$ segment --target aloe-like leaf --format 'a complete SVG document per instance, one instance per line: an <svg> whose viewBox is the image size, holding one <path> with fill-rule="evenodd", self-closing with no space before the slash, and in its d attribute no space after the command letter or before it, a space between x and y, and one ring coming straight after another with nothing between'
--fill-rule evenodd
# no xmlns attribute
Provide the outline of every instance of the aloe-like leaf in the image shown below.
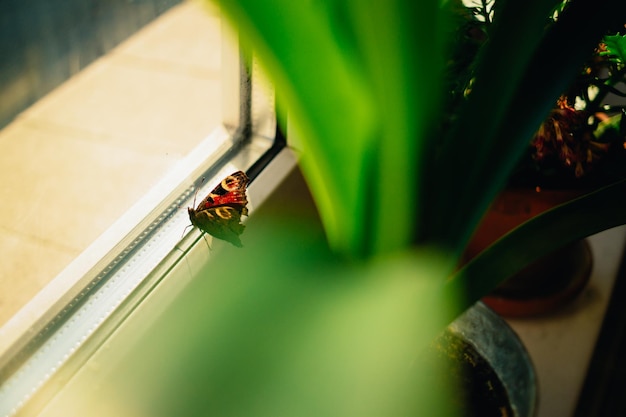
<svg viewBox="0 0 626 417"><path fill-rule="evenodd" d="M432 368L433 361L422 363L419 359L435 336L447 325L455 301L453 297L442 298L441 286L450 260L441 254L425 250L406 251L362 262L345 262L332 253L317 228L299 213L265 216L257 212L248 225L246 245L243 249L223 246L218 262L209 263L148 330L141 327L142 338L123 361L115 364L117 377L108 388L116 393L110 398L122 399L135 414L154 416L235 416L258 417L283 416L317 417L410 416L448 416L452 387L434 384L440 371Z"/></svg>
<svg viewBox="0 0 626 417"><path fill-rule="evenodd" d="M292 139L291 145L303 151L301 164L317 203L331 243L337 250L352 255L363 254L368 241L365 237L367 201L363 200L368 188L363 178L368 176L374 156L374 141L379 123L364 70L364 64L353 48L354 42L342 26L341 8L333 7L333 2L298 2L282 0L269 4L253 0L222 0L220 4L225 14L235 22L244 39L253 46L271 79L275 82L277 91L289 114L291 126L297 134Z"/></svg>
<svg viewBox="0 0 626 417"><path fill-rule="evenodd" d="M373 252L387 252L409 246L418 218L416 213L421 195L418 174L424 170L420 166L431 154L433 131L439 120L441 98L445 15L441 9L439 1L420 1L393 0L382 2L371 2L365 7L362 1L354 0L349 2L348 9L358 48L364 58L365 69L371 81L370 87L375 97L381 125L377 139L375 173L369 179L371 186L370 194L377 197L369 199L372 209L371 223Z"/></svg>
<svg viewBox="0 0 626 417"><path fill-rule="evenodd" d="M506 1L498 7L489 40L480 54L474 82L468 100L461 108L457 120L444 137L439 156L431 163L428 182L430 194L429 209L423 221L428 223L425 240L440 240L444 245L457 246L455 240L467 233L467 223L474 221L477 215L475 206L477 182L485 181L484 188L477 193L493 194L495 190L489 189L493 180L483 178L478 171L510 158L506 155L499 155L497 161L490 161L487 156L497 139L498 131L533 55L543 36L548 14L556 2L535 0L531 2ZM512 39L520 39L513 48ZM504 174L495 172L496 176Z"/></svg>
<svg viewBox="0 0 626 417"><path fill-rule="evenodd" d="M465 303L459 306L461 312L495 288L499 283L541 257L571 242L626 223L626 179L556 207L524 223L495 242L457 272L448 284L455 295L460 291L465 294Z"/></svg>
<svg viewBox="0 0 626 417"><path fill-rule="evenodd" d="M498 18L499 22L483 55L472 92L466 106L462 109L458 123L451 129L440 155L431 167L429 178L436 178L431 184L427 207L429 213L423 220L429 230L422 239L440 243L460 252L467 241L480 217L495 194L503 185L534 132L544 118L558 96L566 87L600 39L604 29L625 15L626 3L620 0L606 0L601 5L593 0L573 0L550 29L544 33L546 12L554 2L506 2Z"/></svg>
<svg viewBox="0 0 626 417"><path fill-rule="evenodd" d="M289 108L290 119L300 129L298 137L303 148L302 165L326 226L332 245L351 254L369 254L403 248L410 244L417 219L416 211L420 194L418 180L420 153L429 153L428 143L437 122L443 49L441 12L438 0L417 5L405 0L370 5L366 8L359 2L282 3L269 8L252 1L225 1L221 6L232 17L263 60Z"/></svg>

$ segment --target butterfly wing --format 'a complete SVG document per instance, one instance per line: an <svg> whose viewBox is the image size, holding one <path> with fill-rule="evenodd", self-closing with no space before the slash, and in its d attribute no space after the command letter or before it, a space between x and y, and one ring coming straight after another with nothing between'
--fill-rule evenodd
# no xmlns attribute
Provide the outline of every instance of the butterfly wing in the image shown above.
<svg viewBox="0 0 626 417"><path fill-rule="evenodd" d="M249 180L245 173L238 171L226 177L200 203L196 209L188 208L189 217L192 224L201 230L217 238L228 241L238 247L243 246L239 237L246 226L241 223L241 217L247 214L247 198L245 192Z"/></svg>
<svg viewBox="0 0 626 417"><path fill-rule="evenodd" d="M243 247L239 237L245 229L245 225L240 222L243 215L247 215L247 208L244 206L219 206L195 212L192 218L192 223L201 230L215 237L229 242L238 247Z"/></svg>
<svg viewBox="0 0 626 417"><path fill-rule="evenodd" d="M197 211L214 207L229 205L241 205L245 206L247 204L247 200L245 192L249 180L245 173L241 171L237 171L223 179L198 205L195 210Z"/></svg>

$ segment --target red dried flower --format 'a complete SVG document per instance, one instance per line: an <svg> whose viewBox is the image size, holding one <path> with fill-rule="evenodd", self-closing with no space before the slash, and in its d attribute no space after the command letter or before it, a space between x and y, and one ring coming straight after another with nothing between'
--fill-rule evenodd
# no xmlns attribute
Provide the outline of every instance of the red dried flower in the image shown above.
<svg viewBox="0 0 626 417"><path fill-rule="evenodd" d="M595 141L594 129L590 119L594 116L583 110L578 110L569 104L565 96L561 96L557 102L556 108L552 110L535 135L531 143L535 150L533 158L537 161L555 157L561 161L564 166L572 168L576 177L581 177L603 153L607 151L609 145Z"/></svg>

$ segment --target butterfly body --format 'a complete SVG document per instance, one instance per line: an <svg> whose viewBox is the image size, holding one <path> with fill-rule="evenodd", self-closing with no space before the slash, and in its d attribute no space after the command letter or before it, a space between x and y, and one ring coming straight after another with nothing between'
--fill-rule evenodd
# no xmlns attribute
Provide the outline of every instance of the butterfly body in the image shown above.
<svg viewBox="0 0 626 417"><path fill-rule="evenodd" d="M223 179L195 208L189 207L188 212L191 223L200 230L220 239L228 241L236 246L241 247L242 243L239 237L246 226L241 223L241 217L248 214L246 191L249 180L245 173L239 170Z"/></svg>

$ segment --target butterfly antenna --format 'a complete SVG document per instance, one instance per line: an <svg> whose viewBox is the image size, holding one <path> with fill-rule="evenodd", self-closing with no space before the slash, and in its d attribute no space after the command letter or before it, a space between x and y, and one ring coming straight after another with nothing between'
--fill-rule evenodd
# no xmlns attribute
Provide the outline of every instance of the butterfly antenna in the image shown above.
<svg viewBox="0 0 626 417"><path fill-rule="evenodd" d="M196 206L196 201L197 195L200 189L198 186L194 194L194 200L193 198L192 208L195 208ZM186 231L189 227L193 227L192 223L191 225L187 225L184 229L181 236L181 240L183 238L186 232ZM204 182L204 176L202 179L202 182Z"/></svg>
<svg viewBox="0 0 626 417"><path fill-rule="evenodd" d="M196 206L196 201L197 195L200 189L200 187L196 187L196 190L194 194L194 200L193 198L192 208L195 208ZM202 177L201 182L201 184L203 184L205 180L205 177Z"/></svg>
<svg viewBox="0 0 626 417"><path fill-rule="evenodd" d="M198 187L195 192L194 195L193 203L192 204L192 208L195 208L196 206L196 201L197 195L199 191L200 188Z"/></svg>

